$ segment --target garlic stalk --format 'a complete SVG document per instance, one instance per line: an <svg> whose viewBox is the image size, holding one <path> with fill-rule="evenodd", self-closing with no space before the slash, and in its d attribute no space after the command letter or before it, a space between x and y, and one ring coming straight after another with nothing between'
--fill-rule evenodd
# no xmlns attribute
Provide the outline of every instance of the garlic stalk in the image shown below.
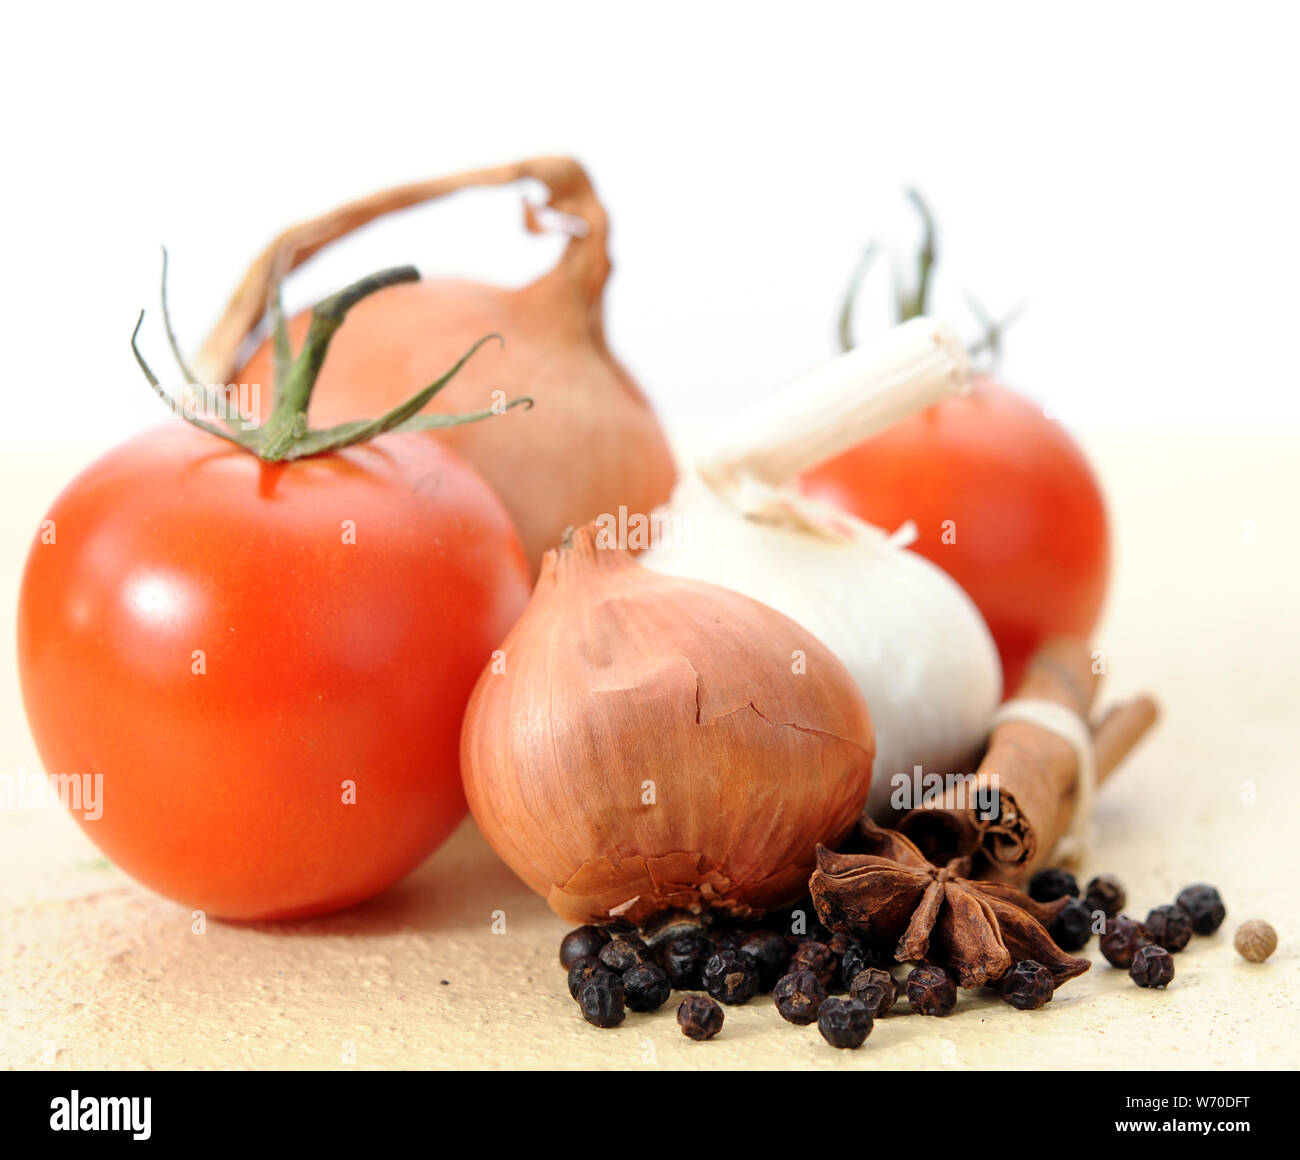
<svg viewBox="0 0 1300 1160"><path fill-rule="evenodd" d="M685 471L657 526L674 529L639 558L644 566L660 573L710 581L757 599L796 620L831 648L854 677L871 711L876 737L876 758L868 811L878 817L888 814L895 789L913 789L914 771L953 773L971 769L1001 695L1001 672L994 643L975 605L948 575L905 547L908 528L892 535L783 486L799 473L966 386L970 359L949 326L918 317L829 362L742 413L692 470Z"/></svg>
<svg viewBox="0 0 1300 1160"><path fill-rule="evenodd" d="M966 387L971 360L959 339L948 325L917 317L811 370L789 385L762 398L736 417L696 468L717 490L743 477L778 486L892 425Z"/></svg>

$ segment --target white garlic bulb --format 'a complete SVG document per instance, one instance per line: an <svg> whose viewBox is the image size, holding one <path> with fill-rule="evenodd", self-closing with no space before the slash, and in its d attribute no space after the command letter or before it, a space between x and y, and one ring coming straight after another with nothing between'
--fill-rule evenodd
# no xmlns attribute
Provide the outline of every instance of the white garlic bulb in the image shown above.
<svg viewBox="0 0 1300 1160"><path fill-rule="evenodd" d="M899 786L913 792L913 775L969 771L987 735L990 718L1001 698L1001 670L994 642L974 603L941 569L902 546L907 533L892 535L780 485L799 473L964 386L969 367L966 352L947 326L917 318L827 364L738 417L714 450L683 476L655 526L666 530L640 558L643 566L667 574L718 583L767 604L801 624L831 648L855 679L873 716L877 749L868 811L884 817Z"/></svg>

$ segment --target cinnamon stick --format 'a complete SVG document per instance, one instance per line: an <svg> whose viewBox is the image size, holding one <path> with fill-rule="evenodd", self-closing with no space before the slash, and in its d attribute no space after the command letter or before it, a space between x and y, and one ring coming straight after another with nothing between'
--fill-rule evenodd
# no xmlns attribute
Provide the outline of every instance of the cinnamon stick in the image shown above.
<svg viewBox="0 0 1300 1160"><path fill-rule="evenodd" d="M1079 789L1079 771L1074 747L1050 729L1026 721L1010 720L996 726L972 786L952 786L937 801L928 802L904 815L897 825L934 863L961 856L971 856L978 877L1017 882L1047 862L1073 820ZM1100 683L1087 642L1060 637L1044 645L1031 662L1016 697L1058 703L1088 722ZM1153 725L1159 712L1153 699L1144 695L1110 709L1091 729L1098 785L1109 775ZM991 799L997 807L985 815L978 805Z"/></svg>

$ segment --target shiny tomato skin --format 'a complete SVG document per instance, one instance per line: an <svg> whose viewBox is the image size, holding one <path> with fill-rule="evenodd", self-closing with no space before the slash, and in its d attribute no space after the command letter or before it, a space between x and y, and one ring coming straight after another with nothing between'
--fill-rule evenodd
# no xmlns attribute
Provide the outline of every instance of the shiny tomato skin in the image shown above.
<svg viewBox="0 0 1300 1160"><path fill-rule="evenodd" d="M802 489L889 530L912 518L919 529L913 549L946 571L966 590L986 620L1000 651L1007 696L1015 692L1030 656L1045 639L1058 633L1086 637L1094 630L1105 598L1110 562L1107 512L1097 480L1075 441L1033 402L986 378L976 382L968 395L954 396L860 444L804 476ZM944 543L945 522L955 521L955 543Z"/></svg>
<svg viewBox="0 0 1300 1160"><path fill-rule="evenodd" d="M480 671L529 598L528 567L501 502L466 464L423 434L390 435L325 456L272 465L179 422L128 441L93 464L62 493L49 513L55 542L36 537L27 562L19 603L18 648L24 703L47 773L102 775L102 818L77 820L110 860L161 894L225 919L270 919L318 914L360 901L400 879L443 841L467 811L458 772L458 736L463 709Z"/></svg>

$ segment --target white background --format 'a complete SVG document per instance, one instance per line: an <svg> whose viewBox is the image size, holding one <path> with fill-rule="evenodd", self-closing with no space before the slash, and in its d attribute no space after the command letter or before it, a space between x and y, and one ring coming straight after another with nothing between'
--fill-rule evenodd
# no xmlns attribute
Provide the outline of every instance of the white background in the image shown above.
<svg viewBox="0 0 1300 1160"><path fill-rule="evenodd" d="M936 207L942 228L937 307L974 332L960 292L973 289L997 313L1027 299L1029 311L1010 334L1003 375L1079 429L1300 422L1295 330L1300 242L1296 10L1280 5L743 4L367 4L29 5L8 9L3 51L6 393L8 438L107 443L165 415L137 376L126 342L138 307L156 305L159 244L173 252L173 304L183 341L195 349L248 260L281 226L379 186L541 152L573 152L587 164L612 215L615 273L607 298L610 339L673 427L719 416L829 352L838 297L863 244L877 232L910 244L915 228L899 191L916 182ZM369 269L413 260L424 270L519 281L546 268L558 244L521 233L516 192L473 194L377 226L295 280L289 299L300 304ZM862 329L886 321L887 271L881 270L858 318ZM145 339L156 362L167 361L155 309Z"/></svg>

